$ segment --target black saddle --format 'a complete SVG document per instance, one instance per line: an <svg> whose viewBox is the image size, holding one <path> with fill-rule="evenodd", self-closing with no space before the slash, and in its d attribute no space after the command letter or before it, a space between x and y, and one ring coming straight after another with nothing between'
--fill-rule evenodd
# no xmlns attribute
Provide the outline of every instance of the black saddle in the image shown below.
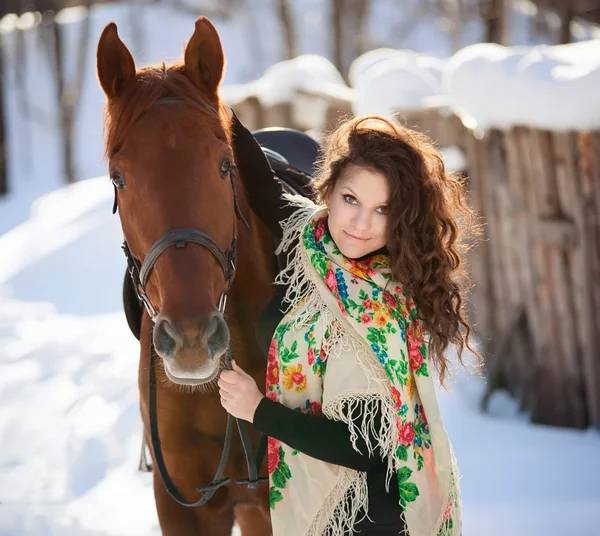
<svg viewBox="0 0 600 536"><path fill-rule="evenodd" d="M310 187L310 183L315 172L315 167L318 160L321 147L319 143L306 133L294 129L278 127L255 130L252 134L261 146L266 157L277 178L288 192L302 195L306 197L312 197L313 193Z"/></svg>
<svg viewBox="0 0 600 536"><path fill-rule="evenodd" d="M284 189L290 193L310 197L314 196L309 183L315 170L315 163L319 157L320 145L310 136L298 130L277 127L257 130L252 133L261 146L264 153L277 178L281 183ZM143 306L137 296L130 276L126 270L123 284L122 295L125 315L130 329L136 338L140 339ZM276 327L284 289L278 289L263 314L273 319L265 330L269 330L272 323ZM278 259L278 265L281 270L282 259Z"/></svg>

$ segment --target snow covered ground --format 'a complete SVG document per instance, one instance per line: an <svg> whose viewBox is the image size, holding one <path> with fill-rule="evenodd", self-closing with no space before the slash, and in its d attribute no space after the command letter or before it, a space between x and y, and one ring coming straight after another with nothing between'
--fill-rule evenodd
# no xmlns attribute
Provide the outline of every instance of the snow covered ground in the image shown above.
<svg viewBox="0 0 600 536"><path fill-rule="evenodd" d="M7 87L11 194L0 201L0 536L158 536L150 476L137 473L141 428L137 398L137 343L128 330L121 310L120 287L124 267L118 218L111 215L112 192L102 160L101 131L102 96L95 80L92 62L87 72L77 129L76 161L79 176L86 179L64 188L55 131L55 110L43 45L35 29L24 33L28 62L25 73L28 94L36 109L43 111L36 122L23 120L13 75ZM462 473L465 536L597 536L600 532L600 434L595 431L580 432L531 425L502 394L493 397L490 415L480 415L478 406L483 385L477 378L460 375L451 394L441 393L442 408ZM179 57L193 26L193 17L161 7L138 14L144 33L135 57L140 64ZM263 55L257 65L258 53L247 46L247 13L242 12L230 22L218 25L230 61L226 80L231 83L249 81L277 58L277 48L262 40ZM117 20L123 39L130 45L135 34L129 6L103 6L93 11L91 59L100 31L109 20ZM7 61L14 62L15 33L1 36ZM323 53L321 42L302 35L302 52ZM272 19L264 18L261 35L277 35ZM433 55L436 40L430 37L422 51ZM318 17L312 0L304 16ZM68 27L74 51L77 26Z"/></svg>

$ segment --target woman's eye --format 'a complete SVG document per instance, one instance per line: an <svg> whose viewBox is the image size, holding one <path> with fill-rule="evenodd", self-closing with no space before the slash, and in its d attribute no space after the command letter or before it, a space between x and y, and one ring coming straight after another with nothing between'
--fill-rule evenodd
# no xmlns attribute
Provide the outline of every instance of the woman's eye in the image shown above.
<svg viewBox="0 0 600 536"><path fill-rule="evenodd" d="M227 159L222 162L220 169L220 173L222 177L229 176L232 172L234 168L234 164L233 163L230 159Z"/></svg>
<svg viewBox="0 0 600 536"><path fill-rule="evenodd" d="M118 190L123 190L125 187L125 180L121 173L117 170L113 170L111 171L110 172L110 179L111 181L117 189Z"/></svg>
<svg viewBox="0 0 600 536"><path fill-rule="evenodd" d="M380 208L376 209L377 213L381 215L387 215L388 213L388 208L386 207L378 207Z"/></svg>
<svg viewBox="0 0 600 536"><path fill-rule="evenodd" d="M353 205L356 204L356 198L353 196L348 194L344 194L343 197L344 200L348 203Z"/></svg>

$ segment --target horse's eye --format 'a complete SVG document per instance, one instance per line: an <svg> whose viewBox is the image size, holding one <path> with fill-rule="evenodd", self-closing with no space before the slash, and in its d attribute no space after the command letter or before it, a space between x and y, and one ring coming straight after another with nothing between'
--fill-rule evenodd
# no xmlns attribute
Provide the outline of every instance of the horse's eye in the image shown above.
<svg viewBox="0 0 600 536"><path fill-rule="evenodd" d="M225 159L222 163L220 169L220 173L222 177L230 176L234 169L234 165L233 162L229 159Z"/></svg>
<svg viewBox="0 0 600 536"><path fill-rule="evenodd" d="M111 181L117 189L118 190L123 190L125 187L125 180L121 173L117 170L111 170L110 173L110 177Z"/></svg>

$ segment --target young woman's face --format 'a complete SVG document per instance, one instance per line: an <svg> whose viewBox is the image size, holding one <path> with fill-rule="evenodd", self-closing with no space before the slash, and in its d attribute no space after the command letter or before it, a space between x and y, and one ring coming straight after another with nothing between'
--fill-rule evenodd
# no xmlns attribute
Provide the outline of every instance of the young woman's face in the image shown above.
<svg viewBox="0 0 600 536"><path fill-rule="evenodd" d="M333 190L326 200L329 213L328 224L330 233L341 253L350 259L356 259L369 254L385 246L387 241L387 206L389 199L389 187L387 179L383 173L356 166L347 166L342 172Z"/></svg>

